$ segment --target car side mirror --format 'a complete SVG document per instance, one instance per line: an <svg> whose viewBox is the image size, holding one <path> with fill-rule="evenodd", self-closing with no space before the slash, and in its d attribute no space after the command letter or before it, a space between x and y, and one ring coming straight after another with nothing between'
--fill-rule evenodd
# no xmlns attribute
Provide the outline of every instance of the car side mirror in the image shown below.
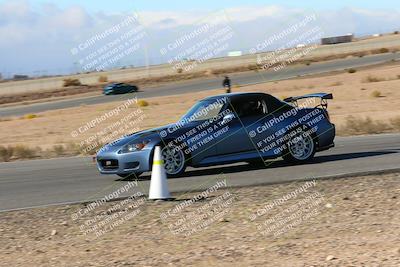
<svg viewBox="0 0 400 267"><path fill-rule="evenodd" d="M231 113L228 114L223 117L222 123L223 125L227 124L235 118L235 115Z"/></svg>

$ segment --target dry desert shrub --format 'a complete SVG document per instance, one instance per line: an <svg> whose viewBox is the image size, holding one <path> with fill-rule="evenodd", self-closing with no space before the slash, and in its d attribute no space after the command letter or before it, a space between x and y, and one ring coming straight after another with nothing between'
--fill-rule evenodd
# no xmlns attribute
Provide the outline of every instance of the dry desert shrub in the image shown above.
<svg viewBox="0 0 400 267"><path fill-rule="evenodd" d="M370 117L362 118L357 118L351 115L346 118L346 122L343 128L341 128L340 133L345 134L343 135L362 134L376 134L385 132L391 129L390 125L387 124L383 122L377 121L373 121Z"/></svg>
<svg viewBox="0 0 400 267"><path fill-rule="evenodd" d="M262 66L261 66L257 64L250 64L247 66L248 70L258 71Z"/></svg>
<svg viewBox="0 0 400 267"><path fill-rule="evenodd" d="M98 82L103 83L108 82L108 77L105 75L101 75L100 77L99 75Z"/></svg>
<svg viewBox="0 0 400 267"><path fill-rule="evenodd" d="M375 90L371 93L371 97L376 98L378 98L382 96L381 92L377 90Z"/></svg>
<svg viewBox="0 0 400 267"><path fill-rule="evenodd" d="M147 101L143 100L139 100L137 103L138 106L140 107L144 107L149 105L149 103Z"/></svg>
<svg viewBox="0 0 400 267"><path fill-rule="evenodd" d="M23 117L25 119L31 119L39 117L35 114L28 114Z"/></svg>
<svg viewBox="0 0 400 267"><path fill-rule="evenodd" d="M13 119L11 118L6 118L8 117L4 118L0 117L0 122L10 121Z"/></svg>
<svg viewBox="0 0 400 267"><path fill-rule="evenodd" d="M393 118L390 120L392 126L395 130L400 131L400 116Z"/></svg>
<svg viewBox="0 0 400 267"><path fill-rule="evenodd" d="M343 85L343 82L339 81L333 83L329 86L339 86Z"/></svg>
<svg viewBox="0 0 400 267"><path fill-rule="evenodd" d="M66 146L65 150L70 154L75 155L79 155L80 153L80 148L79 144L72 142L70 142L66 144Z"/></svg>
<svg viewBox="0 0 400 267"><path fill-rule="evenodd" d="M349 68L351 69L348 69L348 73L351 73L352 74L357 72L357 70L353 68Z"/></svg>
<svg viewBox="0 0 400 267"><path fill-rule="evenodd" d="M62 145L54 145L53 148L53 150L57 156L64 155L65 151L64 146Z"/></svg>
<svg viewBox="0 0 400 267"><path fill-rule="evenodd" d="M391 51L387 48L380 48L379 51L381 53L387 53Z"/></svg>
<svg viewBox="0 0 400 267"><path fill-rule="evenodd" d="M81 83L79 79L71 78L67 78L63 80L63 86L66 87L73 86L77 86L81 85Z"/></svg>
<svg viewBox="0 0 400 267"><path fill-rule="evenodd" d="M36 150L28 147L24 145L16 145L14 148L14 156L19 159L27 159L34 158L36 155Z"/></svg>
<svg viewBox="0 0 400 267"><path fill-rule="evenodd" d="M11 146L6 147L4 146L0 146L0 157L1 161L8 162L12 157L14 152L14 148Z"/></svg>
<svg viewBox="0 0 400 267"><path fill-rule="evenodd" d="M369 75L361 81L364 83L366 83L379 82L387 80L384 78L377 77L370 75Z"/></svg>

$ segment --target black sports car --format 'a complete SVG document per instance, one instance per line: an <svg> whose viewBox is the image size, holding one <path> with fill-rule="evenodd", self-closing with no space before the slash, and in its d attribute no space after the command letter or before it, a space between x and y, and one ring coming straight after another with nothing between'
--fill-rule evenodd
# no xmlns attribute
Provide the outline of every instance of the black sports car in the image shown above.
<svg viewBox="0 0 400 267"><path fill-rule="evenodd" d="M103 90L103 94L105 95L118 94L122 94L134 92L137 92L138 90L137 86L132 85L124 83L112 83L107 85L106 85Z"/></svg>

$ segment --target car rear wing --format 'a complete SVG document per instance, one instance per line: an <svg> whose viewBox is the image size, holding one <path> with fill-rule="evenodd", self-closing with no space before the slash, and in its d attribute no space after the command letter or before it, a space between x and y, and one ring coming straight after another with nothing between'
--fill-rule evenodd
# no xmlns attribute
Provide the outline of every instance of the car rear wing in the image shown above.
<svg viewBox="0 0 400 267"><path fill-rule="evenodd" d="M315 93L313 94L308 94L301 96L289 97L284 99L285 102L292 103L296 106L298 106L298 102L297 101L301 99L314 98L320 98L320 104L316 106L316 107L320 106L326 109L328 107L328 103L327 100L333 99L333 97L332 93Z"/></svg>

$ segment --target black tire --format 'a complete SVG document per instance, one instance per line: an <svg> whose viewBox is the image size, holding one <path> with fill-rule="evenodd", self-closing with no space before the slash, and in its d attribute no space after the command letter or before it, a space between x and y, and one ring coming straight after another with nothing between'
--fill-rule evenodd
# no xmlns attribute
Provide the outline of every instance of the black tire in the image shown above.
<svg viewBox="0 0 400 267"><path fill-rule="evenodd" d="M307 127L304 126L293 131L292 132L293 137L290 137L286 144L286 148L284 151L282 156L284 160L290 163L298 163L307 162L313 159L316 152L316 143L314 135L311 133Z"/></svg>

